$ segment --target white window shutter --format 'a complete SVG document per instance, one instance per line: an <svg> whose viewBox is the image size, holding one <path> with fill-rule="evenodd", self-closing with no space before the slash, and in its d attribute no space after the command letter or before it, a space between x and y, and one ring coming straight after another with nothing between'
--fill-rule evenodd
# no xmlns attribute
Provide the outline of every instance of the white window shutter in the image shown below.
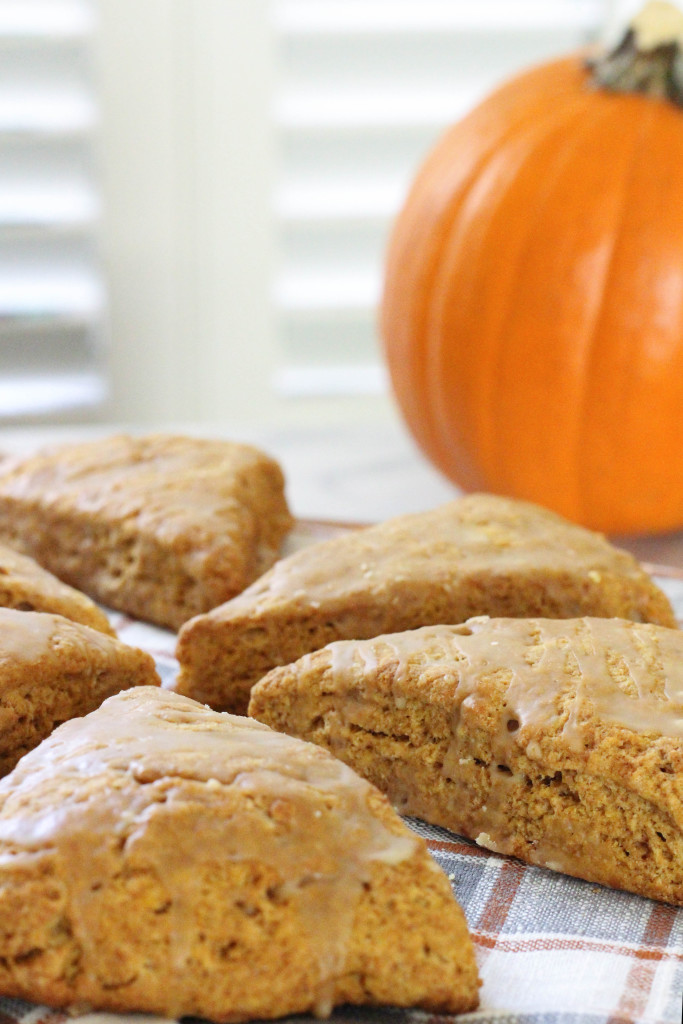
<svg viewBox="0 0 683 1024"><path fill-rule="evenodd" d="M97 105L91 70L95 12L93 0L0 0L0 421L97 407L105 398L106 386L103 332L104 286L98 258L99 199L96 160Z"/></svg>
<svg viewBox="0 0 683 1024"><path fill-rule="evenodd" d="M387 234L420 162L442 132L504 78L525 67L598 38L613 7L607 0L530 0L511 4L508 0L280 0L273 0L271 14L278 58L274 115L280 157L275 209L279 251L274 303L282 346L275 387L284 396L381 393L386 387L377 334L377 311Z"/></svg>

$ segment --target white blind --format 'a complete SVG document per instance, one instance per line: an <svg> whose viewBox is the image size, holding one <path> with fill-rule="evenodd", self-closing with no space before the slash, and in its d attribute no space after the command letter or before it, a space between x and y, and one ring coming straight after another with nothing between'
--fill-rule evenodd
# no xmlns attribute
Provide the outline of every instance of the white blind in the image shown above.
<svg viewBox="0 0 683 1024"><path fill-rule="evenodd" d="M98 115L91 63L95 13L93 0L0 0L0 420L85 408L103 402L106 389L102 335L104 292L97 248L99 205L95 143Z"/></svg>
<svg viewBox="0 0 683 1024"><path fill-rule="evenodd" d="M271 14L277 54L274 116L279 154L275 207L279 255L273 302L281 341L281 360L275 383L281 394L290 396L373 393L386 388L379 351L376 320L387 234L418 166L442 131L504 78L529 65L595 39L614 10L609 0L529 0L513 3L506 0L314 0L273 0Z"/></svg>

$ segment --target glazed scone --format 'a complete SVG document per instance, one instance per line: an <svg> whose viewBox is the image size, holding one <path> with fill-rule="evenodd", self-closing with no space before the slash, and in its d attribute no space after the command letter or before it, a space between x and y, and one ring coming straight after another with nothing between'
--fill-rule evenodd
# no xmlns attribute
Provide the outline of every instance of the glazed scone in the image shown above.
<svg viewBox="0 0 683 1024"><path fill-rule="evenodd" d="M460 622L474 615L571 617L581 615L614 616L675 626L672 606L632 556L613 547L602 535L590 532L536 506L491 495L470 495L427 512L402 517L311 546L281 561L239 597L184 625L176 648L180 667L176 690L217 708L244 714L252 684L272 668L289 662L336 639L360 639L431 624Z"/></svg>
<svg viewBox="0 0 683 1024"><path fill-rule="evenodd" d="M482 616L459 626L428 627L360 642L339 641L269 674L253 689L249 713L273 727L325 746L385 792L400 811L446 827L491 850L595 882L683 906L683 631L618 619L490 619Z"/></svg>
<svg viewBox="0 0 683 1024"><path fill-rule="evenodd" d="M18 610L54 613L112 635L116 635L105 613L84 594L62 582L30 558L0 544L0 606Z"/></svg>
<svg viewBox="0 0 683 1024"><path fill-rule="evenodd" d="M115 638L57 615L0 608L0 776L9 772L24 754L35 747L62 722L92 712L108 697L122 690L139 685L160 685L153 658L145 652L125 644Z"/></svg>
<svg viewBox="0 0 683 1024"><path fill-rule="evenodd" d="M250 720L217 713L175 693L143 688L114 696L88 717L62 726L0 783L0 992L60 1007L142 1012L234 1022L310 1011L326 1016L337 1003L418 1005L438 1013L474 1009L478 1000L477 972L467 926L447 879L429 855L423 840L410 832L378 791L326 752Z"/></svg>
<svg viewBox="0 0 683 1024"><path fill-rule="evenodd" d="M285 498L283 474L278 464L259 450L239 443L162 434L133 438L124 435L46 450L34 455L0 462L0 540L36 559L45 568L102 603L133 616L175 629L193 616L227 600L262 574L276 560L282 539L293 523Z"/></svg>

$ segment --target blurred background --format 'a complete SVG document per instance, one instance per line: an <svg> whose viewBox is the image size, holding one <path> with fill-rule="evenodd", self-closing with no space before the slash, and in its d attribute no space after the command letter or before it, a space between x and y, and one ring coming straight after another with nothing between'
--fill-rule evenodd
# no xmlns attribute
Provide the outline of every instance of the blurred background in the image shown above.
<svg viewBox="0 0 683 1024"><path fill-rule="evenodd" d="M397 416L388 393L376 321L386 236L416 169L439 134L500 80L532 63L610 35L638 5L614 0L264 0L0 0L0 423L315 423L339 420L378 422Z"/></svg>

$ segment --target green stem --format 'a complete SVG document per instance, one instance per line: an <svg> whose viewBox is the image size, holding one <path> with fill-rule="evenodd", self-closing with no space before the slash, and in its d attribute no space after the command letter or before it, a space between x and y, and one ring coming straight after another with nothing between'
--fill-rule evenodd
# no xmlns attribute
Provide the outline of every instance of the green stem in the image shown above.
<svg viewBox="0 0 683 1024"><path fill-rule="evenodd" d="M668 100L679 106L683 106L683 13L672 4L652 0L633 20L616 48L605 54L589 61L593 81L597 86L611 91L644 93L649 96Z"/></svg>

